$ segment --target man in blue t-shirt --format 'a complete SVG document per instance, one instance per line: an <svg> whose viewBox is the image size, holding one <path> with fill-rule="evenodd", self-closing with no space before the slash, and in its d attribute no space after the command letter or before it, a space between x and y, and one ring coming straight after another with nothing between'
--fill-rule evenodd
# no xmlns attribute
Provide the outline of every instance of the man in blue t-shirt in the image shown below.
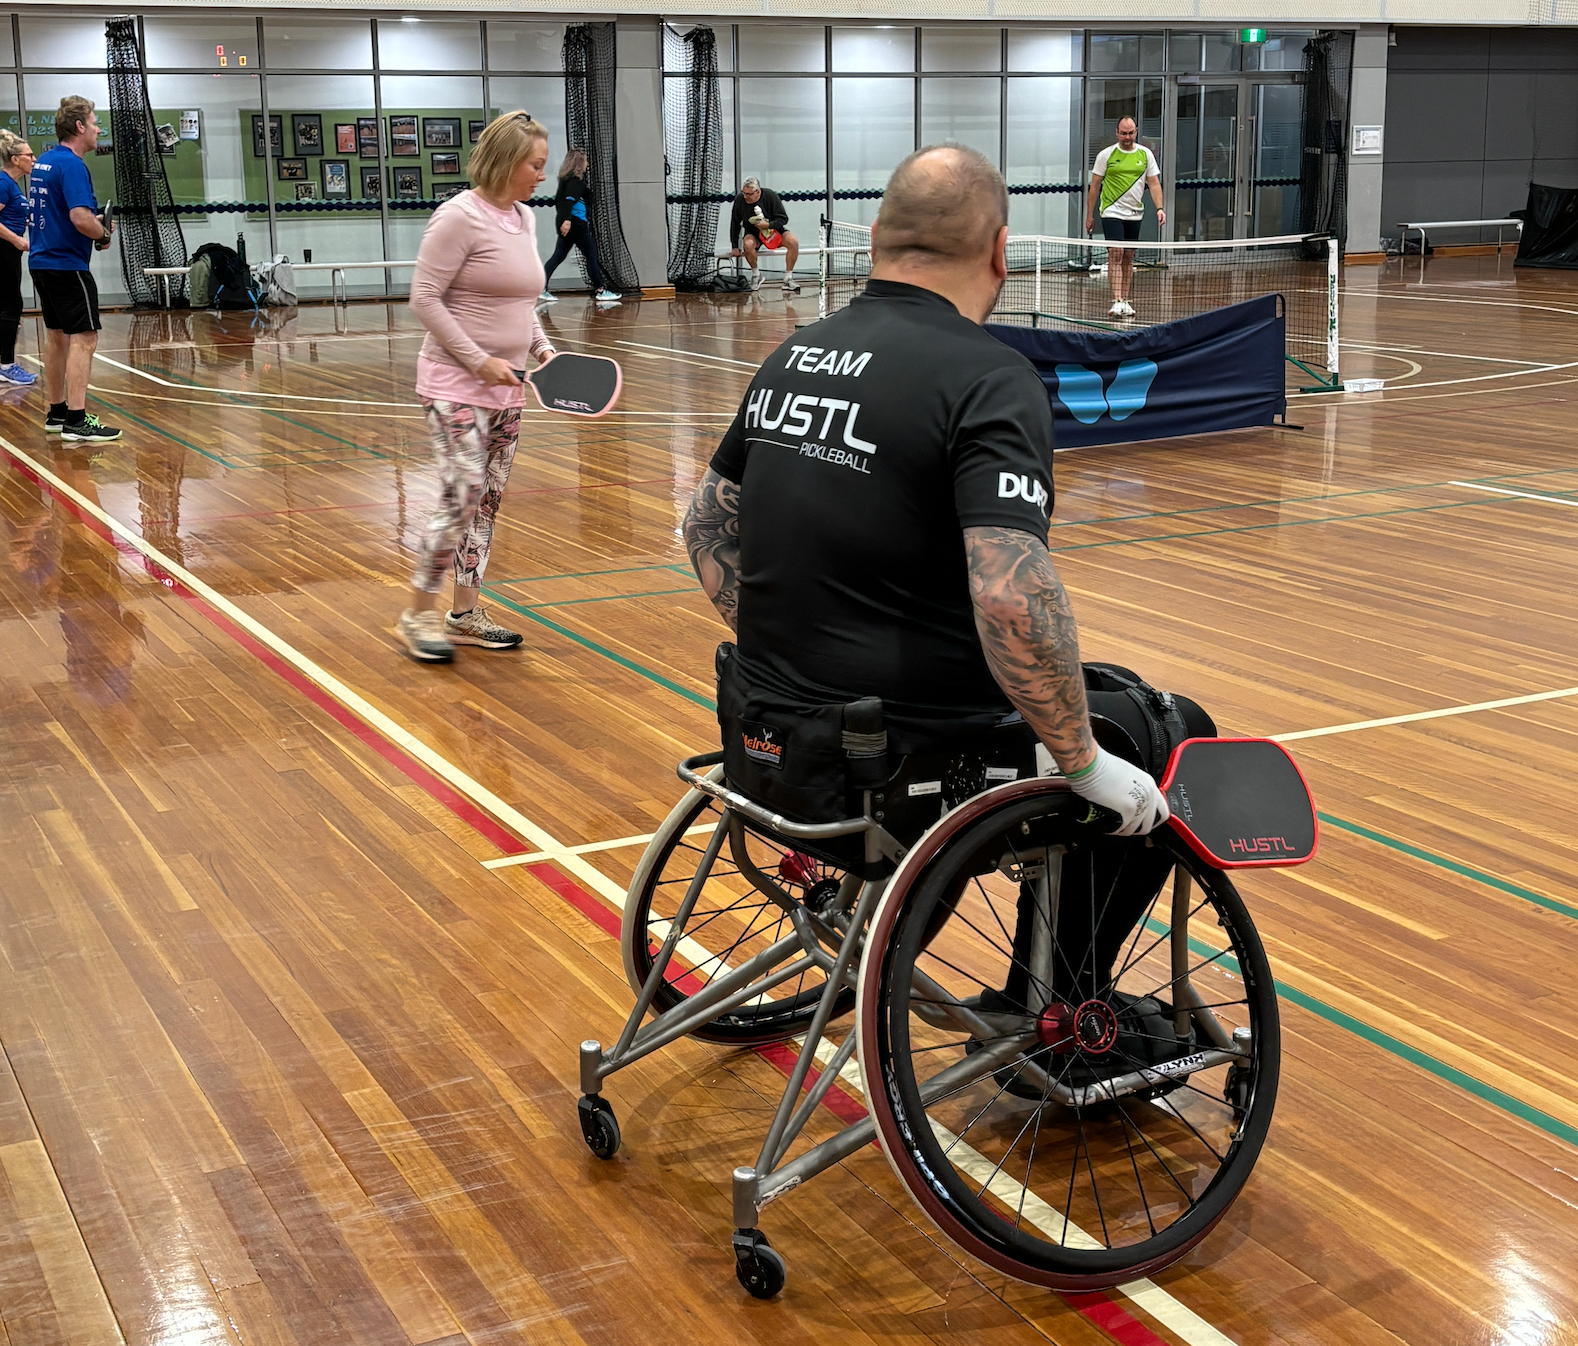
<svg viewBox="0 0 1578 1346"><path fill-rule="evenodd" d="M30 177L30 271L46 328L45 381L49 405L44 430L74 441L105 441L119 439L121 430L104 425L85 409L90 368L101 326L97 291L89 266L93 248L107 248L114 226L100 216L85 159L95 149L101 130L91 101L76 95L63 98L54 118L58 143L38 158Z"/></svg>

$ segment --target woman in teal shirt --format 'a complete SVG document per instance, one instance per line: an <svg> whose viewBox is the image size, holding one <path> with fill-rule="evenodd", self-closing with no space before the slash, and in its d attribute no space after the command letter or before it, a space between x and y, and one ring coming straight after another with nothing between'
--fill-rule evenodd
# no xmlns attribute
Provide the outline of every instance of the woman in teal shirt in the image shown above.
<svg viewBox="0 0 1578 1346"><path fill-rule="evenodd" d="M22 313L22 257L29 247L26 237L28 213L26 194L21 184L35 160L29 143L10 131L0 132L0 381L23 385L33 384L38 376L17 363L15 350Z"/></svg>

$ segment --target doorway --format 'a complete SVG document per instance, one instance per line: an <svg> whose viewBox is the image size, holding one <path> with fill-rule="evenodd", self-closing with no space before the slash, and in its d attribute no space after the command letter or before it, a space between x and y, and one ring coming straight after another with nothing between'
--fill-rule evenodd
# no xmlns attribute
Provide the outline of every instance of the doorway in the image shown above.
<svg viewBox="0 0 1578 1346"><path fill-rule="evenodd" d="M1299 176L1302 140L1302 97L1298 73L1269 77L1182 75L1168 77L1166 94L1172 156L1170 182L1164 182L1169 200L1170 237L1179 241L1219 241L1250 237L1268 237L1297 232L1299 216Z"/></svg>

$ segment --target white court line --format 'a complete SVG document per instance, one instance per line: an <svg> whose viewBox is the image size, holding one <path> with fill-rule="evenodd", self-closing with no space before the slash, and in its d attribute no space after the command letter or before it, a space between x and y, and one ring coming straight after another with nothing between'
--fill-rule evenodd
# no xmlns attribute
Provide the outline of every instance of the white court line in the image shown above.
<svg viewBox="0 0 1578 1346"><path fill-rule="evenodd" d="M1546 362L1513 359L1502 357L1494 357L1470 355L1452 352L1443 352L1416 348L1379 345L1371 343L1349 342L1340 342L1341 348L1376 352L1388 352L1414 354L1423 354L1434 357L1529 366L1539 369L1547 369L1555 367Z"/></svg>
<svg viewBox="0 0 1578 1346"><path fill-rule="evenodd" d="M649 844L657 834L653 833L619 838L607 841L582 844L567 848L567 853L580 855ZM482 861L483 867L496 870L526 864L539 863L552 857L545 851L508 856ZM711 832L715 824L703 824L687 829L683 835L687 836Z"/></svg>
<svg viewBox="0 0 1578 1346"><path fill-rule="evenodd" d="M1427 388L1443 387L1494 380L1522 377L1578 368L1578 361L1546 365L1542 367L1499 372L1491 374L1407 385L1406 391L1411 392ZM1329 392L1311 394L1293 393L1287 395L1289 399L1316 397L1330 399L1334 396Z"/></svg>
<svg viewBox="0 0 1578 1346"><path fill-rule="evenodd" d="M1578 507L1578 499L1566 498L1507 489L1459 481L1454 481L1449 484L1469 489L1557 504Z"/></svg>
<svg viewBox="0 0 1578 1346"><path fill-rule="evenodd" d="M710 361L716 361L755 370L759 369L761 362L750 362L699 352L678 349L668 346L661 346L620 339L613 344L620 346L659 352L673 358L692 357Z"/></svg>
<svg viewBox="0 0 1578 1346"><path fill-rule="evenodd" d="M537 847L542 856L591 887L622 912L626 892L577 854L428 746L408 730L183 567L92 502L27 453L0 437L0 447L157 566L243 629L414 758ZM1147 1300L1130 1294L1148 1313L1171 1326L1190 1346L1221 1346L1229 1340L1160 1288L1146 1281L1134 1283ZM1185 1324L1196 1323L1200 1328L1192 1334L1172 1325L1166 1314Z"/></svg>
<svg viewBox="0 0 1578 1346"><path fill-rule="evenodd" d="M1022 1210L1025 1218L1053 1240L1077 1249L1100 1249L1102 1245L1081 1228L1066 1219L1047 1202L1011 1178L972 1147L932 1119L928 1118L934 1133L957 1161L959 1167L979 1182L989 1183L993 1194L1013 1208ZM1146 1277L1115 1287L1191 1346L1234 1346L1232 1340ZM847 1061L839 1073L840 1081L865 1098L867 1094L857 1060ZM814 1058L825 1067L837 1050L825 1037L818 1046ZM796 1038L796 1044L803 1047L803 1038Z"/></svg>
<svg viewBox="0 0 1578 1346"><path fill-rule="evenodd" d="M1280 743L1369 729L1430 720L1578 696L1578 686L1557 690L1368 720L1270 736L1273 741ZM1578 504L1578 501L1563 501L1559 503Z"/></svg>

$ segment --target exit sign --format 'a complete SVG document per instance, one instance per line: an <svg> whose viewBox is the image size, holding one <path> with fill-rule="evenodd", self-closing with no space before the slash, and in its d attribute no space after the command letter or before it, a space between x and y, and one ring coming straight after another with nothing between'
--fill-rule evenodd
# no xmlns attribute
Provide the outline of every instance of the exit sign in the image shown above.
<svg viewBox="0 0 1578 1346"><path fill-rule="evenodd" d="M1239 40L1241 44L1252 45L1261 45L1267 41L1267 30L1263 28L1251 27L1239 29Z"/></svg>

